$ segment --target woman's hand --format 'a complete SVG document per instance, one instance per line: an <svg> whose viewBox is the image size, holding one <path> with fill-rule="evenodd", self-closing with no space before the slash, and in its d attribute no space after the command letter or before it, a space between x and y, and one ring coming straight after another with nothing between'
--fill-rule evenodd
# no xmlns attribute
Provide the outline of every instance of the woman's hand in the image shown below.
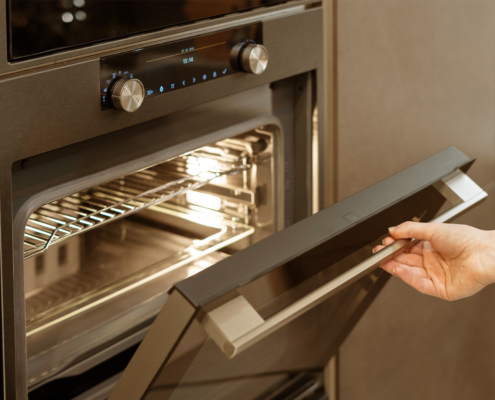
<svg viewBox="0 0 495 400"><path fill-rule="evenodd" d="M435 223L425 223L407 222L389 229L390 237L385 238L382 246L376 246L372 252L376 252L391 244L397 239L411 238L423 240L392 260L384 264L382 268L401 279L419 292L451 301L470 296L476 293L491 283L495 282L495 232L479 230L470 226Z"/></svg>

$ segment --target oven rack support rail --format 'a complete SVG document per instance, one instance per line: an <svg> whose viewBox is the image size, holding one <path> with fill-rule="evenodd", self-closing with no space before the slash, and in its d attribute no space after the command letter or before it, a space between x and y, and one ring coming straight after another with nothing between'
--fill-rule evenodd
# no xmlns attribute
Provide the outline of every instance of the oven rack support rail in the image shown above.
<svg viewBox="0 0 495 400"><path fill-rule="evenodd" d="M220 161L216 155L199 151L178 157L163 163L88 189L44 205L37 210L30 216L24 235L24 259L29 258L45 251L48 247L81 233L171 199L179 195L199 188L222 176L231 175L248 170L251 166L244 157Z"/></svg>

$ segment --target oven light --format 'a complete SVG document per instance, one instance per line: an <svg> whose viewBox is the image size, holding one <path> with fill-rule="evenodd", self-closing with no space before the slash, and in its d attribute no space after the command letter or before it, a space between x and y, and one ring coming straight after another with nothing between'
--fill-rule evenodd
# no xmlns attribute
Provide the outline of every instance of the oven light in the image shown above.
<svg viewBox="0 0 495 400"><path fill-rule="evenodd" d="M192 191L186 192L186 198L189 203L195 205L210 209L217 211L221 209L221 199L215 196L203 193Z"/></svg>
<svg viewBox="0 0 495 400"><path fill-rule="evenodd" d="M201 177L209 179L213 178L215 174L211 172L216 170L218 165L218 161L216 160L203 157L190 157L187 162L187 173L191 175L198 175Z"/></svg>
<svg viewBox="0 0 495 400"><path fill-rule="evenodd" d="M203 157L198 157L198 163L204 168L211 169L215 168L218 164L218 161L216 160Z"/></svg>

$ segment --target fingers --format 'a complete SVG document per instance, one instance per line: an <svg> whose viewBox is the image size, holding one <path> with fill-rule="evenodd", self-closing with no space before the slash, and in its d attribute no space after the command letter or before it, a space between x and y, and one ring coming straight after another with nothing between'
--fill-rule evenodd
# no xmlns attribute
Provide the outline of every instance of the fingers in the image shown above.
<svg viewBox="0 0 495 400"><path fill-rule="evenodd" d="M374 254L379 251L386 247L395 242L395 239L391 237L387 237L382 241L382 245L375 246L372 251L373 253Z"/></svg>
<svg viewBox="0 0 495 400"><path fill-rule="evenodd" d="M424 248L424 246L423 248L425 242L424 241L420 241L420 242L413 246L405 252L418 255L423 256Z"/></svg>
<svg viewBox="0 0 495 400"><path fill-rule="evenodd" d="M435 223L421 223L408 221L397 226L389 228L389 231L392 237L396 239L400 239L411 238L430 241L432 237L437 230L443 224Z"/></svg>
<svg viewBox="0 0 495 400"><path fill-rule="evenodd" d="M409 253L418 255L422 256L423 254L423 248L424 242L422 241L415 245L405 251L404 253ZM386 247L395 242L395 239L391 238L392 237L388 237L383 240L383 245L379 245L374 247L372 250L373 254L374 254L379 251Z"/></svg>
<svg viewBox="0 0 495 400"><path fill-rule="evenodd" d="M404 268L408 271L420 277L421 278L428 278L428 274L426 272L424 268L418 267L411 267L407 265L398 262L394 260L392 260L382 265L382 268L390 274L394 275L398 275L393 271L396 270L398 266L399 267Z"/></svg>
<svg viewBox="0 0 495 400"><path fill-rule="evenodd" d="M377 245L379 246L375 246L372 250L373 254L374 254L386 247L387 246L381 245Z"/></svg>
<svg viewBox="0 0 495 400"><path fill-rule="evenodd" d="M436 291L435 287L433 283L430 279L422 277L415 273L415 271L411 271L410 269L399 266L397 266L394 270L396 276L397 276L403 281L421 293L433 296L438 297Z"/></svg>
<svg viewBox="0 0 495 400"><path fill-rule="evenodd" d="M392 260L398 263L403 264L407 266L421 268L423 269L424 265L423 264L424 260L422 256L420 255L409 253L401 253Z"/></svg>
<svg viewBox="0 0 495 400"><path fill-rule="evenodd" d="M385 237L387 238L383 239L382 243L384 246L388 246L396 241L395 240L395 239L391 237Z"/></svg>

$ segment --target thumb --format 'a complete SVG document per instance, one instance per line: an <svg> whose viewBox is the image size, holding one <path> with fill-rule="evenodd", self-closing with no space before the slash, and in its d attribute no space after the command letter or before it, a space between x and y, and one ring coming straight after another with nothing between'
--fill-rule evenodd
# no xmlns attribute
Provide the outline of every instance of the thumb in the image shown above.
<svg viewBox="0 0 495 400"><path fill-rule="evenodd" d="M433 235L442 224L436 223L425 223L413 222L409 221L399 225L395 227L390 227L389 232L394 239L404 239L409 238L421 240L431 241Z"/></svg>

